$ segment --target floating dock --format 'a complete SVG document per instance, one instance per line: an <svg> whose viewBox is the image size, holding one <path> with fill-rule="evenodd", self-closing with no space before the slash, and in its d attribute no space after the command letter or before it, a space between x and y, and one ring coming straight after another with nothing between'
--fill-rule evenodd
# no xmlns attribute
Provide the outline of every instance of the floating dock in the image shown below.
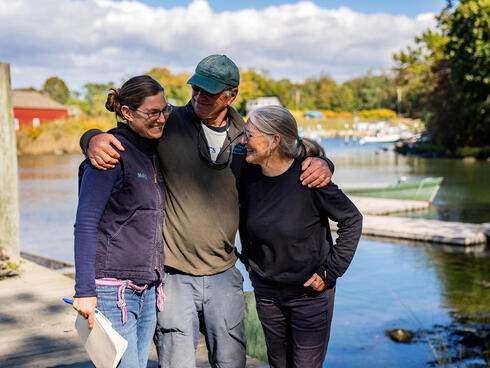
<svg viewBox="0 0 490 368"><path fill-rule="evenodd" d="M363 235L400 239L461 246L466 246L483 245L487 243L487 237L485 234L485 230L482 225L476 224L456 222L449 222L437 220L404 217L386 216L387 215L396 213L420 210L428 208L430 204L428 202L404 200L372 198L348 196L356 205L364 217L363 226ZM336 230L336 224L332 223L332 228Z"/></svg>
<svg viewBox="0 0 490 368"><path fill-rule="evenodd" d="M434 220L407 218L383 216L368 216L364 216L363 231L363 235L366 235L427 242L461 246L472 246L486 243L486 237L480 225L474 224L455 222L449 222Z"/></svg>

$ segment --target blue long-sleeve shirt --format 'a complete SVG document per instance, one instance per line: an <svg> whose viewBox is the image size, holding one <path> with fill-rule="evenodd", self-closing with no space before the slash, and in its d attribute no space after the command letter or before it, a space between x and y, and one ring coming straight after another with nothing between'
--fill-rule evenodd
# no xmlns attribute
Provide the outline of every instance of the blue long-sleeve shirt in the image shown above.
<svg viewBox="0 0 490 368"><path fill-rule="evenodd" d="M78 206L74 233L75 239L75 258L76 274L75 297L83 297L96 296L95 275L95 265L94 261L95 257L97 242L98 226L101 218L112 192L122 188L122 172L121 165L117 164L115 168L104 171L96 169L87 159L84 163L84 173L81 181Z"/></svg>

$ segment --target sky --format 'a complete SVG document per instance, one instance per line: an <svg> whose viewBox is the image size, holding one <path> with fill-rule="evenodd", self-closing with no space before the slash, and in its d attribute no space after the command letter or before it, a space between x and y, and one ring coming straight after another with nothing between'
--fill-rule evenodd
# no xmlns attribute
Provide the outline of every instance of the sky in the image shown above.
<svg viewBox="0 0 490 368"><path fill-rule="evenodd" d="M141 74L155 67L166 67L174 73L193 71L199 60L210 54L226 54L242 69L253 68L267 71L269 76L276 79L285 78L297 81L327 73L339 83L368 72L387 70L393 66L393 53L412 45L414 38L428 28L435 28L434 16L446 5L444 0L381 1L339 0L296 1L290 0L213 1L209 0L42 0L0 0L0 62L11 63L12 88L41 87L46 79L54 75L63 79L71 90L79 90L86 82L99 83L115 82L117 86L131 76Z"/></svg>

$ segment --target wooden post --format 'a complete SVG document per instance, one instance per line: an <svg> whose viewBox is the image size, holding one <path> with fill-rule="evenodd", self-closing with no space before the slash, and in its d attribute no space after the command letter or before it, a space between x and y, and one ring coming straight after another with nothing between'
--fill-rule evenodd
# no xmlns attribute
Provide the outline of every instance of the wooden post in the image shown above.
<svg viewBox="0 0 490 368"><path fill-rule="evenodd" d="M2 251L14 259L18 259L20 255L19 244L19 213L18 190L18 177L16 147L16 142L12 104L12 96L10 78L10 65L6 63L0 63L0 251Z"/></svg>

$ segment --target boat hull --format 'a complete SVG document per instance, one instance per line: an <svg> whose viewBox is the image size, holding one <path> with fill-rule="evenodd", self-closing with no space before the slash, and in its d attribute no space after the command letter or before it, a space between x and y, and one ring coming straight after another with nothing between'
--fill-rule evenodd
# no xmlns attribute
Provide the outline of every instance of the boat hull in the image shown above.
<svg viewBox="0 0 490 368"><path fill-rule="evenodd" d="M442 177L437 177L433 178L427 178L420 181L412 182L406 182L398 183L393 185L376 187L354 188L343 190L348 194L356 196L366 197L385 198L407 200L418 200L431 202L435 197L443 179Z"/></svg>

